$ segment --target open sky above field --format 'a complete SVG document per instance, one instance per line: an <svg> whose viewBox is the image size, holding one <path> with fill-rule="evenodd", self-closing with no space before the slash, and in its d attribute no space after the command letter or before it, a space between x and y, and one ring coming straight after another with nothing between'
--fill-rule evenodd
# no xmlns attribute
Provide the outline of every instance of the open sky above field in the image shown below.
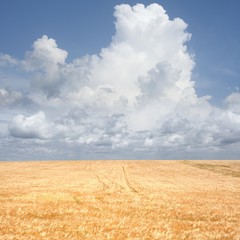
<svg viewBox="0 0 240 240"><path fill-rule="evenodd" d="M0 5L0 128L0 160L45 159L172 159L239 159L240 150L240 33L237 27L239 20L240 3L236 0L228 1L224 0L200 1L183 0L143 1L92 0L88 1L61 1L1 0Z"/></svg>

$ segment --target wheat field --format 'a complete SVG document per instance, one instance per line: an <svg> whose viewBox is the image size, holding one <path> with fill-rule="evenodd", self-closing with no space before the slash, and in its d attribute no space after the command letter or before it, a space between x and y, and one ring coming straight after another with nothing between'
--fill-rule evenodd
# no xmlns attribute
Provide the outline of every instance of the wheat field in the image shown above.
<svg viewBox="0 0 240 240"><path fill-rule="evenodd" d="M198 239L202 240L217 239L222 240L227 239L240 240L240 161L146 161L60 161L0 162L0 240L21 239L54 239L58 240L71 239L115 239L119 240L126 239L138 240L136 239Z"/></svg>

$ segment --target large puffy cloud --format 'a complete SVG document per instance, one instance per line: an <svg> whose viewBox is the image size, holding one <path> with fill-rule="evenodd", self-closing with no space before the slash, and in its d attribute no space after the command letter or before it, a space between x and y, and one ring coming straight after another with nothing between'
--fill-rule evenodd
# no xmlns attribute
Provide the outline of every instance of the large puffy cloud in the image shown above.
<svg viewBox="0 0 240 240"><path fill-rule="evenodd" d="M55 40L50 38L47 38L49 37L45 35L39 39L34 42L33 47L33 51L27 52L25 57L24 66L25 66L27 70L37 70L39 69L47 71L58 65L63 65L67 56L68 55L66 51L58 48Z"/></svg>
<svg viewBox="0 0 240 240"><path fill-rule="evenodd" d="M64 80L61 76L61 70L65 63L65 58L66 60L68 54L66 51L59 48L58 47L55 40L51 38L47 38L49 37L45 35L41 38L34 42L32 51L27 52L25 58L22 62L23 67L28 71L32 71L35 72L35 79L32 83L33 86L40 89L49 97L53 96L59 93L59 88Z"/></svg>
<svg viewBox="0 0 240 240"><path fill-rule="evenodd" d="M66 144L66 149L70 149L76 153L74 158L81 156L92 158L137 158L142 157L161 158L198 157L202 159L201 150L211 156L225 156L221 153L227 150L228 154L240 144L239 136L240 132L239 93L234 93L225 99L225 108L221 109L212 106L209 102L210 96L198 97L191 77L195 59L188 53L187 44L191 36L186 30L188 25L180 18L170 19L163 8L157 4L152 4L146 7L142 3L131 7L125 4L116 6L114 15L116 19L115 23L116 31L109 46L101 50L99 54L81 57L67 64L66 60L68 53L58 47L56 41L44 35L33 43L33 49L27 52L24 59L20 61L6 55L1 55L1 61L13 66L17 65L29 74L30 87L27 93L22 93L35 104L35 108L27 115L20 112L9 122L9 133L11 137L41 141L41 148L35 147L40 142L34 142L34 149L42 149L42 153L56 154L54 144L61 146ZM18 91L7 91L3 89L0 93L0 99L4 104L17 101ZM234 154L229 156L237 156L236 149ZM60 153L64 156L69 157L69 155Z"/></svg>
<svg viewBox="0 0 240 240"><path fill-rule="evenodd" d="M100 52L100 59L93 67L91 72L92 74L91 79L94 83L97 78L97 84L110 84L117 92L116 97L121 96L127 98L130 107L136 103L136 97L141 94L137 82L139 77L146 75L149 70L155 68L156 64L167 62L169 64L180 73L179 80L183 83L190 81L191 70L194 64L187 52L185 43L189 40L190 35L185 32L187 25L180 19L169 20L167 15L161 6L153 4L145 8L143 5L139 4L131 8L129 5L121 5L116 7L115 15L116 19L116 33L110 46Z"/></svg>

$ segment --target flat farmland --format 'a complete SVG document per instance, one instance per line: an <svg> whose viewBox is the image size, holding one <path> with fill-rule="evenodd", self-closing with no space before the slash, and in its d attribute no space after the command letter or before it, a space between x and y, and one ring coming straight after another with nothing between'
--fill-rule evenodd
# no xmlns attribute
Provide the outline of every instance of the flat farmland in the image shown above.
<svg viewBox="0 0 240 240"><path fill-rule="evenodd" d="M119 240L126 239L171 239L175 240L182 239L222 239L240 240L240 161L154 161L150 160L140 161L112 161L58 161L0 162L0 240L21 239L54 239L58 240L71 239L115 239Z"/></svg>

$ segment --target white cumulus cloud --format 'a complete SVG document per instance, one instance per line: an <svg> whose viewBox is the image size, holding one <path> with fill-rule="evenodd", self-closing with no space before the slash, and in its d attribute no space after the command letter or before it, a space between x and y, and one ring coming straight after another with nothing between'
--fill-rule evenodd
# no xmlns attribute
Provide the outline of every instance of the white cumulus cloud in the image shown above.
<svg viewBox="0 0 240 240"><path fill-rule="evenodd" d="M225 105L226 103L227 107L229 110L235 112L233 113L237 113L240 114L240 94L239 92L235 92L231 94L225 99Z"/></svg>
<svg viewBox="0 0 240 240"><path fill-rule="evenodd" d="M0 67L3 66L11 66L9 67L13 66L17 66L19 64L19 60L16 59L7 54L4 54L0 53Z"/></svg>
<svg viewBox="0 0 240 240"><path fill-rule="evenodd" d="M31 116L28 116L18 115L14 117L9 127L9 130L11 134L15 137L24 138L35 138L46 139L51 137L52 136L51 131L51 127L47 121L44 113L40 111L40 112L37 113Z"/></svg>
<svg viewBox="0 0 240 240"><path fill-rule="evenodd" d="M0 91L0 105L14 103L21 94L34 103L35 108L27 115L18 111L16 116L9 120L9 133L11 137L38 139L50 141L49 147L54 148L54 143L62 146L63 142L72 147L72 151L86 153L90 156L101 156L137 157L150 156L156 158L166 157L173 158L179 153L186 153L179 156L185 156L189 153L204 151L209 154L213 152L220 153L213 156L220 156L223 151L240 145L240 110L240 100L239 93L233 93L224 100L225 108L219 108L212 106L209 102L210 96L199 97L196 92L192 74L195 63L194 58L188 51L187 44L191 38L191 34L187 32L187 24L180 18L170 19L165 10L159 4L153 4L146 6L139 4L132 7L125 4L115 6L115 25L116 31L109 46L103 49L96 55L79 57L71 62L66 61L68 55L67 51L59 48L55 40L45 35L35 41L31 50L26 53L23 60L17 60L7 55L1 55L0 62L14 67L18 66L29 75L29 89L23 93L2 89ZM40 150L48 146L44 145Z"/></svg>

